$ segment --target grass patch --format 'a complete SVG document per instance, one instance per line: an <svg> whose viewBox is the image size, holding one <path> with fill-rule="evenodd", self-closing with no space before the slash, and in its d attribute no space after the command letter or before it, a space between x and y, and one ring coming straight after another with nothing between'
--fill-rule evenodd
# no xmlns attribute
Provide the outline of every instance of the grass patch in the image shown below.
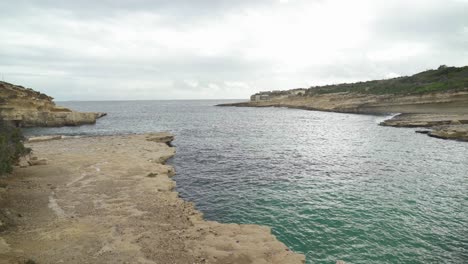
<svg viewBox="0 0 468 264"><path fill-rule="evenodd" d="M154 178L159 174L157 173L150 173L145 177Z"/></svg>

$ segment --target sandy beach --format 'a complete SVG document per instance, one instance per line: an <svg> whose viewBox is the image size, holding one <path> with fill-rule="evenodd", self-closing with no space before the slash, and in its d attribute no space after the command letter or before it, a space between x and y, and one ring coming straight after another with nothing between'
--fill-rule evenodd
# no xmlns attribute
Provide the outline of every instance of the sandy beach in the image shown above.
<svg viewBox="0 0 468 264"><path fill-rule="evenodd" d="M175 173L174 168L164 163L175 154L175 149L168 144L173 138L169 133L140 135L71 138L32 142L27 144L39 160L46 160L46 165L17 167L12 175L0 178L0 240L0 263L266 263L304 263L304 256L293 252L275 238L268 227L255 225L224 224L204 220L202 214L196 210L192 204L181 199L174 190L175 183L171 178Z"/></svg>

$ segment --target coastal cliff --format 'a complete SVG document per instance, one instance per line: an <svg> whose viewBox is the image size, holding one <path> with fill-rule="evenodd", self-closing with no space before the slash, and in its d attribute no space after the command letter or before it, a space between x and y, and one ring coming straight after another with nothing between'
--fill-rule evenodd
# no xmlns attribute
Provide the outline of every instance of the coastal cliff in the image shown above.
<svg viewBox="0 0 468 264"><path fill-rule="evenodd" d="M280 91L259 92L251 96L251 100L246 102L223 104L217 106L258 107L283 107L310 110L325 111L347 113L373 114L403 113L396 117L398 119L385 121L381 125L400 127L430 127L439 132L428 134L442 138L463 140L464 137L456 136L464 134L465 128L453 126L468 124L468 66L462 67L453 67L441 66L437 69L425 71L414 75L390 79L355 83L321 86ZM441 131L458 131L444 138ZM431 114L429 120L427 114Z"/></svg>
<svg viewBox="0 0 468 264"><path fill-rule="evenodd" d="M94 124L97 119L105 115L105 113L96 113L92 112L88 113L77 112L66 108L55 105L53 98L42 93L30 89L4 82L0 82L0 119L9 121L19 127L34 127L38 126L45 127L75 126L87 124Z"/></svg>
<svg viewBox="0 0 468 264"><path fill-rule="evenodd" d="M376 95L370 94L348 93L342 92L338 93L322 94L310 96L285 96L278 97L272 96L267 100L243 102L239 103L223 104L218 106L260 107L284 107L311 110L350 113L376 114L383 113L458 113L462 111L468 112L468 89L465 91L432 92L427 94L413 95Z"/></svg>
<svg viewBox="0 0 468 264"><path fill-rule="evenodd" d="M49 140L30 140L27 146L32 148L35 156L48 162L34 167L25 166L15 169L13 175L0 180L0 258L7 263L220 263L297 264L306 262L304 255L293 252L273 236L269 227L254 225L226 224L204 220L202 214L194 208L193 204L182 200L175 191L175 183L171 178L175 173L174 168L164 163L175 154L175 149L169 145L174 137L166 132L142 135L87 137Z"/></svg>

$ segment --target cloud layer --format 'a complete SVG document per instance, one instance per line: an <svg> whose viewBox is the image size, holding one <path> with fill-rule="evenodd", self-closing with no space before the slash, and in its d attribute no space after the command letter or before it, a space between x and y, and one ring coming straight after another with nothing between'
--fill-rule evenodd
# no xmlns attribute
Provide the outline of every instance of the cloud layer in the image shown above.
<svg viewBox="0 0 468 264"><path fill-rule="evenodd" d="M0 73L6 81L38 89L62 100L186 99L245 98L259 90L285 89L324 84L383 78L411 74L443 64L459 66L468 65L468 0L424 0L402 1L365 0L349 1L327 0L248 0L152 1L147 0L69 1L52 0L36 1L0 1L0 36Z"/></svg>

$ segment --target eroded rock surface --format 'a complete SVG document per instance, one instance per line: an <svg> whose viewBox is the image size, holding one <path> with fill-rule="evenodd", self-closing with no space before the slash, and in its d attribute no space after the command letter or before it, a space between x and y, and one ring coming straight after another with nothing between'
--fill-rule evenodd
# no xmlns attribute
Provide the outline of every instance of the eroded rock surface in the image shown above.
<svg viewBox="0 0 468 264"><path fill-rule="evenodd" d="M464 141L468 141L468 125L452 125L448 126L441 126L436 128L428 133L429 136L445 139L450 139Z"/></svg>
<svg viewBox="0 0 468 264"><path fill-rule="evenodd" d="M400 114L381 123L382 126L403 127L422 127L432 129L428 131L415 131L418 133L423 133L433 137L464 141L468 141L468 114Z"/></svg>
<svg viewBox="0 0 468 264"><path fill-rule="evenodd" d="M8 225L0 235L0 263L19 263L30 260L40 263L225 263L304 263L304 256L292 252L272 235L269 228L255 225L222 224L203 220L201 213L196 210L191 203L183 201L174 190L175 182L170 178L174 173L174 168L163 163L175 154L175 149L166 144L173 139L168 133L145 135L72 138L28 143L36 155L49 161L46 165L16 169L13 176L0 180L4 187L0 193L0 215L5 215Z"/></svg>
<svg viewBox="0 0 468 264"><path fill-rule="evenodd" d="M23 87L4 82L0 82L0 119L7 120L18 126L25 127L30 127L41 126L48 127L71 126L76 126L86 124L94 124L98 118L107 115L104 113L99 113L95 112L85 113L73 111L67 108L56 106L52 97L46 95L28 88Z"/></svg>
<svg viewBox="0 0 468 264"><path fill-rule="evenodd" d="M380 124L384 126L403 127L431 127L449 125L455 125L468 124L468 113L466 114L400 114L390 119L384 121Z"/></svg>

